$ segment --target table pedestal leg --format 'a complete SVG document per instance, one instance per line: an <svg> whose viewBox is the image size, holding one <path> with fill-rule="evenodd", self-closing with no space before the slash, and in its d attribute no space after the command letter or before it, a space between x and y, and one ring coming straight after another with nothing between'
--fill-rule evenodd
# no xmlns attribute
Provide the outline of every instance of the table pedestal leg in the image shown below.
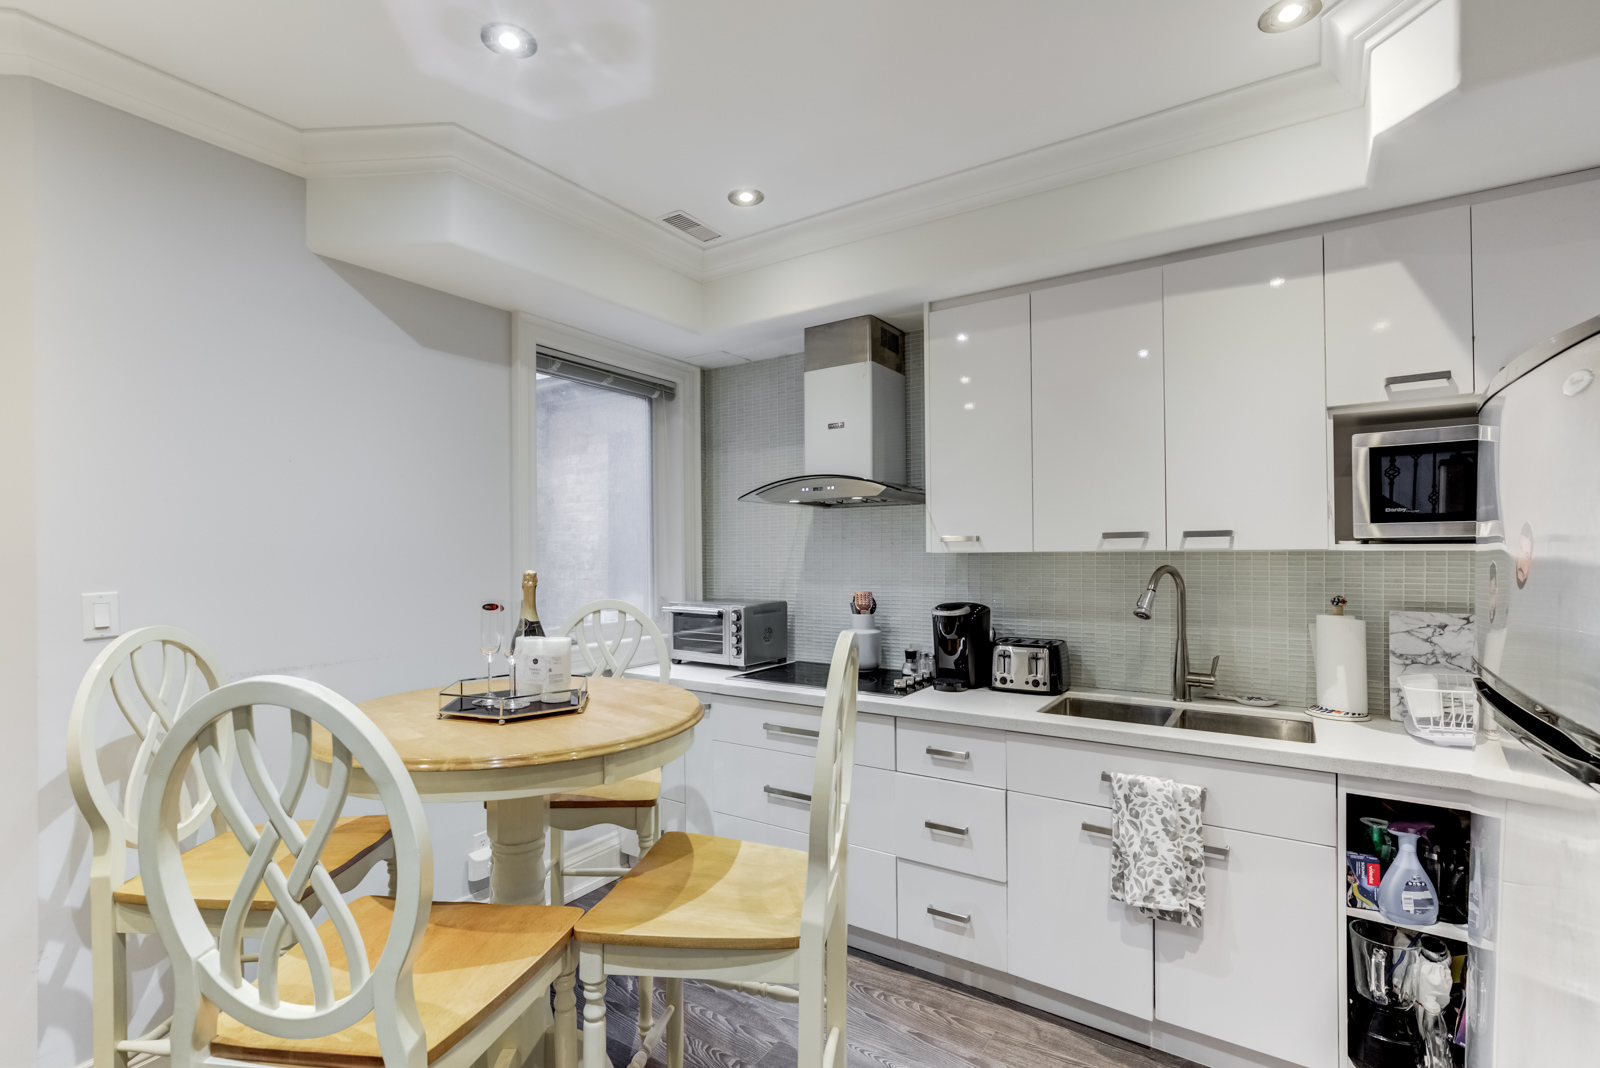
<svg viewBox="0 0 1600 1068"><path fill-rule="evenodd" d="M548 799L542 796L489 801L487 805L487 832L490 840L492 856L490 887L491 901L502 904L546 904L546 875L545 850L548 825Z"/></svg>
<svg viewBox="0 0 1600 1068"><path fill-rule="evenodd" d="M491 901L501 904L525 904L542 905L546 903L546 874L545 852L548 827L548 800L544 795L504 800L492 800L487 803L487 828L492 854L490 889ZM547 999L538 999L519 1026L524 1034L542 1035L548 1032L552 1023L552 1013ZM532 1042L526 1068L546 1068L546 1042Z"/></svg>

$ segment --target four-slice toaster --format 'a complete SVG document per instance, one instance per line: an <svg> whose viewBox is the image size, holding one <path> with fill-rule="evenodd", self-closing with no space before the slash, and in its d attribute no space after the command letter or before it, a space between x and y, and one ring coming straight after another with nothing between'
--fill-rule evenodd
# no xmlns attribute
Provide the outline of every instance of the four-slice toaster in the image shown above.
<svg viewBox="0 0 1600 1068"><path fill-rule="evenodd" d="M992 655L991 689L1055 695L1065 693L1070 683L1065 640L1015 637L995 638Z"/></svg>

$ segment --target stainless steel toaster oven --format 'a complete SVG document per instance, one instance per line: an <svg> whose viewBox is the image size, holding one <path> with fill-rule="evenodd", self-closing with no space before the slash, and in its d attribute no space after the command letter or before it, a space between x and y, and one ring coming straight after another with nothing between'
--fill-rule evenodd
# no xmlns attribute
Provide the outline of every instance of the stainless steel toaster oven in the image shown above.
<svg viewBox="0 0 1600 1068"><path fill-rule="evenodd" d="M725 602L674 602L664 606L669 621L666 636L671 658L675 663L693 662L745 668L787 659L787 601L770 601L755 603Z"/></svg>

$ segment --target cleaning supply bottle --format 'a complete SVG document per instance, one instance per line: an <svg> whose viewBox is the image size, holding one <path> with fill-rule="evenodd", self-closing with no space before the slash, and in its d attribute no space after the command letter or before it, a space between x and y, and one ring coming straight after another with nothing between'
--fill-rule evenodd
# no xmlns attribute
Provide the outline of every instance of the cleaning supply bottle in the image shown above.
<svg viewBox="0 0 1600 1068"><path fill-rule="evenodd" d="M1391 822L1387 830L1399 839L1399 853L1383 875L1378 891L1378 906L1383 917L1393 923L1421 926L1434 924L1438 920L1439 900L1435 888L1422 866L1417 853L1417 841L1434 826L1425 822Z"/></svg>

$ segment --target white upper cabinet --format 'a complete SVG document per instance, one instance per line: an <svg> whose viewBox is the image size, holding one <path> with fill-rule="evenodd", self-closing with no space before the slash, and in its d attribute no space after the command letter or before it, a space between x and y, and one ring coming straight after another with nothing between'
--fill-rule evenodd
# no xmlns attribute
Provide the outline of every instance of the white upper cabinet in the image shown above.
<svg viewBox="0 0 1600 1068"><path fill-rule="evenodd" d="M926 445L927 538L929 551L1025 552L1033 550L1033 487L1030 367L1030 299L1026 294L934 311L929 316L926 368Z"/></svg>
<svg viewBox="0 0 1600 1068"><path fill-rule="evenodd" d="M1067 551L1164 549L1166 545L1165 460L1163 414L1162 269L1152 268L1036 291L1032 296L1033 541L1037 551Z"/></svg>
<svg viewBox="0 0 1600 1068"><path fill-rule="evenodd" d="M1470 208L1461 206L1331 232L1324 235L1328 407L1473 393L1472 242Z"/></svg>
<svg viewBox="0 0 1600 1068"><path fill-rule="evenodd" d="M1324 549L1329 543L1321 237L1309 237L1167 265L1164 269L1166 464L1168 548Z"/></svg>
<svg viewBox="0 0 1600 1068"><path fill-rule="evenodd" d="M1472 216L1477 389L1485 390L1495 372L1531 346L1600 313L1600 181L1592 181L1473 205Z"/></svg>

